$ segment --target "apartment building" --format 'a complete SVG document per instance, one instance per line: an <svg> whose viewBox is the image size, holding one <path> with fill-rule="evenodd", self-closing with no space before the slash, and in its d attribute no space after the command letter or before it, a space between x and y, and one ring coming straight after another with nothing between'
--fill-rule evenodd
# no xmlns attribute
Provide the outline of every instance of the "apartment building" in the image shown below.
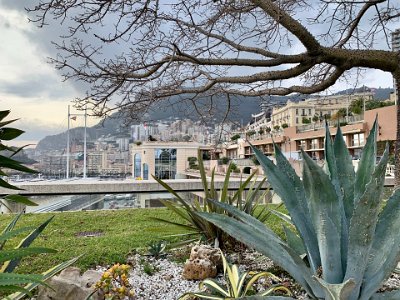
<svg viewBox="0 0 400 300"><path fill-rule="evenodd" d="M289 100L285 106L276 108L273 109L271 117L271 127L277 126L281 126L285 123L288 127L297 126L308 122L304 119L311 121L314 116L323 119L325 115L331 116L339 110L343 108L348 108L352 101L360 98L366 101L373 99L373 94L370 92L364 92L360 93L355 93L347 95L334 95L315 98L311 98L298 102L293 102Z"/></svg>
<svg viewBox="0 0 400 300"><path fill-rule="evenodd" d="M285 156L290 159L298 159L301 148L312 157L316 159L324 159L324 145L325 133L324 122L320 122L315 124L303 126L291 126L282 130L279 134L270 134L260 137L250 138L251 144L255 146L267 155L273 155L273 142L280 147ZM382 108L366 111L363 118L350 118L348 124L341 127L345 142L349 150L350 154L354 159L358 159L364 146L376 116L378 117L378 134L377 141L392 141L396 140L396 106L388 106ZM223 156L231 158L249 158L253 156L253 153L248 142L240 138L237 143L229 145L223 149ZM331 122L330 131L332 136L335 136L337 130L335 122Z"/></svg>

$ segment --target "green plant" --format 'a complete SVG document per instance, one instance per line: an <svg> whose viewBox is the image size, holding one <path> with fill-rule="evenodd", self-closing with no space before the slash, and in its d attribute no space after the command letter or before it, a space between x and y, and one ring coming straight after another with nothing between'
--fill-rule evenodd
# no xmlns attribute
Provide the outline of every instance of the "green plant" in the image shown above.
<svg viewBox="0 0 400 300"><path fill-rule="evenodd" d="M269 133L271 132L271 128L270 127L266 127L265 130L268 134Z"/></svg>
<svg viewBox="0 0 400 300"><path fill-rule="evenodd" d="M239 210L251 215L263 222L267 219L269 213L265 207L259 208L261 203L269 189L262 190L266 179L265 178L256 185L256 181L252 182L255 173L251 174L245 181L241 183L238 189L233 195L229 195L228 190L228 186L233 165L229 164L225 177L222 189L218 192L215 188L214 176L215 170L212 171L210 183L208 182L202 159L199 154L198 160L200 173L204 191L204 199L202 204L198 199L191 201L184 199L167 184L163 181L154 177L164 188L174 196L176 200L160 200L166 207L182 218L185 222L177 222L159 218L154 218L163 222L176 225L188 231L188 233L180 235L186 237L188 242L195 240L194 236L200 236L208 242L215 242L221 247L228 246L227 242L232 241L232 238L219 228L198 215L199 212L213 212L223 214L228 214L228 212L214 204L210 199L214 199L215 201L235 205ZM245 189L249 189L246 194L242 193Z"/></svg>
<svg viewBox="0 0 400 300"><path fill-rule="evenodd" d="M227 262L225 256L221 253L225 282L226 282L225 286L213 279L205 279L200 283L199 288L207 287L210 292L189 292L179 297L179 300L192 299L192 297L197 297L199 299L216 299L214 300L222 299L238 299L249 295L260 296L266 296L278 291L283 293L289 297L291 294L290 290L283 286L273 286L264 291L254 295L253 284L262 277L269 278L277 282L281 282L280 278L269 272L258 272L248 271L241 273L237 265L231 265Z"/></svg>
<svg viewBox="0 0 400 300"><path fill-rule="evenodd" d="M337 300L400 299L400 290L380 294L376 292L383 281L389 276L396 266L400 252L400 188L395 191L382 209L380 196L382 192L388 155L388 148L378 164L375 163L376 151L377 121L375 121L363 151L356 174L339 127L333 143L327 126L325 141L325 170L318 166L307 154L303 153L303 181L298 177L278 147L275 147L276 166L257 149L253 149L265 171L272 187L285 203L297 232L288 231L287 242L283 241L269 229L255 219L223 203L213 203L229 212L234 218L213 214L201 213L204 218L223 229L229 234L234 234L238 240L254 248L272 259L291 274L296 281L303 286L311 299ZM308 264L301 258L306 253Z"/></svg>
<svg viewBox="0 0 400 300"><path fill-rule="evenodd" d="M231 137L231 141L236 141L241 137L240 134L236 134Z"/></svg>
<svg viewBox="0 0 400 300"><path fill-rule="evenodd" d="M278 125L276 125L273 127L275 131L278 131L280 128L280 126Z"/></svg>
<svg viewBox="0 0 400 300"><path fill-rule="evenodd" d="M15 292L14 294L7 296L7 299L22 299L26 294L31 295L31 291L40 284L44 284L44 281L68 266L75 262L77 258L58 265L41 274L18 274L14 272L22 258L36 254L57 252L55 250L43 247L29 247L32 243L46 227L53 217L47 220L38 227L25 227L14 229L22 213L20 213L13 218L0 235L0 263L2 263L0 270L0 291L7 293L11 292ZM0 155L0 176L7 176L4 169L14 170L29 173L34 173L36 172L22 165L17 161L11 158L25 147L22 147L17 149L7 146L2 143L3 140L9 141L21 135L24 131L14 128L4 127L16 120L2 121L9 115L10 111L0 111L0 151L6 150L12 153L10 157ZM11 202L20 203L26 205L37 205L24 196L16 195L7 195L0 200L0 204L5 206L11 211L9 204ZM19 236L27 231L31 232L24 238L23 238L17 247L12 249L6 249L5 247L8 241L13 238ZM20 188L14 186L0 178L0 187L16 190L20 190Z"/></svg>
<svg viewBox="0 0 400 300"><path fill-rule="evenodd" d="M105 300L121 300L126 298L127 296L129 300L133 300L135 294L133 289L131 285L128 280L130 266L123 264L116 264L103 273L101 278L95 285L95 291L86 299L90 299L93 294L99 291L103 295Z"/></svg>
<svg viewBox="0 0 400 300"><path fill-rule="evenodd" d="M161 241L150 242L148 245L148 255L158 258L165 256L168 253L164 252L166 251L167 243L166 241L160 240Z"/></svg>
<svg viewBox="0 0 400 300"><path fill-rule="evenodd" d="M229 163L230 159L227 157L223 157L219 160L221 164L225 165Z"/></svg>
<svg viewBox="0 0 400 300"><path fill-rule="evenodd" d="M290 126L286 123L285 123L281 125L283 129L287 128Z"/></svg>
<svg viewBox="0 0 400 300"><path fill-rule="evenodd" d="M246 133L247 136L252 136L256 134L256 131L255 130L251 130L247 132Z"/></svg>
<svg viewBox="0 0 400 300"><path fill-rule="evenodd" d="M154 275L159 269L155 267L146 260L145 261L144 259L140 261L140 265L141 264L143 268L143 272L150 276Z"/></svg>
<svg viewBox="0 0 400 300"><path fill-rule="evenodd" d="M310 124L311 123L311 119L306 117L303 117L302 119L302 123L305 124Z"/></svg>

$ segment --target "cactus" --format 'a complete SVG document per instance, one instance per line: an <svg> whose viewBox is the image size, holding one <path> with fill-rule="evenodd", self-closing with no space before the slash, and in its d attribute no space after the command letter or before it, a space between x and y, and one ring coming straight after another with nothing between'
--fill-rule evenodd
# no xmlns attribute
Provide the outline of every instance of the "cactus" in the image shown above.
<svg viewBox="0 0 400 300"><path fill-rule="evenodd" d="M383 189L386 165L388 160L388 147L379 163L376 164L376 145L377 121L375 121L363 151L357 172L354 171L348 151L339 127L333 143L327 125L325 140L325 169L320 167L303 151L303 181L299 178L277 146L275 148L276 165L254 147L253 149L264 170L273 189L280 196L287 208L297 232L290 232L286 243L262 223L242 212L223 203L214 203L230 213L234 218L217 214L201 213L200 215L244 243L274 260L279 265L288 271L292 276L305 290L311 299L341 300L400 299L400 291L381 293L376 292L384 281L395 268L400 254L400 189L395 191L382 210L381 194ZM303 260L305 253L308 263Z"/></svg>

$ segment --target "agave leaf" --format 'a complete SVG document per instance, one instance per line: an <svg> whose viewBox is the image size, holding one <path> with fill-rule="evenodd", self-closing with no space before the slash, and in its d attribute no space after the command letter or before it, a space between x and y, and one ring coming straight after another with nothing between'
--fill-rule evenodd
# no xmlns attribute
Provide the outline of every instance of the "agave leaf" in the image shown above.
<svg viewBox="0 0 400 300"><path fill-rule="evenodd" d="M65 262L59 264L41 274L42 276L42 280L44 281L50 278L64 269L75 263L82 255L79 256ZM25 297L25 295L23 291L19 291L6 297L6 299L13 300L19 300ZM23 287L25 291L31 291L38 286L41 282L32 282Z"/></svg>
<svg viewBox="0 0 400 300"><path fill-rule="evenodd" d="M336 176L334 183L339 199L340 207L342 211L342 227L341 240L342 264L343 270L346 270L347 265L348 235L350 221L354 208L354 186L355 174L350 155L346 145L344 141L341 129L338 127L333 147L337 163L336 164Z"/></svg>
<svg viewBox="0 0 400 300"><path fill-rule="evenodd" d="M172 221L170 221L165 219L154 217L149 218L155 220L162 222L173 225L183 228L187 230L196 230L196 228L190 225L188 225ZM164 230L164 228L160 228L160 230ZM199 232L195 233L198 234L198 233ZM188 234L183 234L186 235Z"/></svg>
<svg viewBox="0 0 400 300"><path fill-rule="evenodd" d="M271 277L272 278L276 281L281 281L280 278L269 272L259 272L255 274L249 274L252 275L252 276L248 282L247 283L244 291L243 293L244 297L247 293L252 287L255 282L262 277L265 277L266 279ZM265 295L267 295L266 293Z"/></svg>
<svg viewBox="0 0 400 300"><path fill-rule="evenodd" d="M26 197L21 195L15 194L11 195L7 195L4 199L8 201L12 201L12 202L24 204L30 206L38 206L38 204L30 200Z"/></svg>
<svg viewBox="0 0 400 300"><path fill-rule="evenodd" d="M253 296L248 296L240 298L238 299L245 300L294 300L295 298L288 297L284 296L272 296L257 295Z"/></svg>
<svg viewBox="0 0 400 300"><path fill-rule="evenodd" d="M0 121L2 120L10 114L10 110L6 110L4 111L0 111Z"/></svg>
<svg viewBox="0 0 400 300"><path fill-rule="evenodd" d="M344 141L341 129L338 127L337 133L335 138L333 147L337 162L336 166L338 175L338 179L343 190L343 200L344 208L346 216L346 220L349 221L352 215L354 207L354 186L355 174L350 154L346 145Z"/></svg>
<svg viewBox="0 0 400 300"><path fill-rule="evenodd" d="M300 237L299 237L291 230L286 226L283 226L284 231L286 236L286 240L289 247L293 249L299 256L306 254L306 250L305 249L304 244Z"/></svg>
<svg viewBox="0 0 400 300"><path fill-rule="evenodd" d="M11 120L0 122L0 127L2 127L14 122L20 119L13 119Z"/></svg>
<svg viewBox="0 0 400 300"><path fill-rule="evenodd" d="M388 278L394 268L396 267L398 258L400 255L400 236L398 233L400 226L400 189L396 189L388 201L386 205L381 213L376 227L375 234L370 253L370 259L363 280L364 283L361 291L360 300L369 299L380 286L383 281Z"/></svg>
<svg viewBox="0 0 400 300"><path fill-rule="evenodd" d="M211 289L223 296L229 297L233 296L229 294L229 292L224 289L219 283L212 279L204 279L200 284L200 288L203 288L203 286L207 286L206 287Z"/></svg>
<svg viewBox="0 0 400 300"><path fill-rule="evenodd" d="M180 197L177 192L176 192L166 183L160 179L152 175L153 179L154 179L161 185L170 193L184 206L185 206L186 210L190 210L191 206L187 204L185 200Z"/></svg>
<svg viewBox="0 0 400 300"><path fill-rule="evenodd" d="M317 239L313 226L309 218L309 211L305 196L303 185L300 179L295 172L278 147L275 144L275 155L277 162L277 166L260 151L252 146L252 148L270 183L276 193L280 196L289 212L297 229L307 248L307 254L310 259L310 263L314 273L320 265L320 258Z"/></svg>
<svg viewBox="0 0 400 300"><path fill-rule="evenodd" d="M0 178L0 187L3 187L9 189L18 190L22 190L22 189L10 184L4 180Z"/></svg>
<svg viewBox="0 0 400 300"><path fill-rule="evenodd" d="M37 171L36 171L24 166L18 162L10 158L0 155L0 164L3 168L7 168L11 169L16 170L27 173L37 173Z"/></svg>
<svg viewBox="0 0 400 300"><path fill-rule="evenodd" d="M0 291L7 293L15 292L19 292L20 293L25 297L27 296L32 297L32 293L30 291L23 288L19 286L13 285L8 285L6 286L0 286ZM7 297L1 299L5 300L11 300L10 296L6 296Z"/></svg>
<svg viewBox="0 0 400 300"><path fill-rule="evenodd" d="M370 251L375 232L380 205L380 199L385 178L386 166L388 159L388 148L387 146L382 158L371 177L370 181L367 185L364 193L356 204L350 223L349 234L349 245L347 259L347 268L344 280L352 278L356 283L356 287L349 300L358 299L360 288L364 274L369 258Z"/></svg>
<svg viewBox="0 0 400 300"><path fill-rule="evenodd" d="M292 295L291 291L287 288L283 286L275 286L277 287L272 287L261 293L261 296L266 296L272 293L277 291L281 292L286 293L287 296L291 296ZM287 299L292 299L290 298L284 298ZM270 296L269 298L271 298Z"/></svg>
<svg viewBox="0 0 400 300"><path fill-rule="evenodd" d="M50 222L52 220L54 216L52 216L29 234L26 238L22 240L18 246L15 248L17 249L29 247L29 246L36 238L46 227ZM5 272L9 273L13 271L20 261L20 259L16 258L18 259L13 259L4 263L0 271L1 272Z"/></svg>
<svg viewBox="0 0 400 300"><path fill-rule="evenodd" d="M391 291L382 293L376 293L369 299L374 300L396 300L400 299L400 290L393 290L395 291Z"/></svg>
<svg viewBox="0 0 400 300"><path fill-rule="evenodd" d="M203 292L194 293L188 292L190 293L186 293L178 298L178 300L193 299L193 297L196 297L200 299L220 300L225 300L225 297L221 296L217 296L208 294Z"/></svg>
<svg viewBox="0 0 400 300"><path fill-rule="evenodd" d="M11 260L20 259L20 258L34 254L47 253L55 253L58 251L49 248L39 247L28 247L30 248L25 248L6 250L2 250L0 253L0 262L3 262Z"/></svg>
<svg viewBox="0 0 400 300"><path fill-rule="evenodd" d="M44 283L43 282L43 276L34 274L27 274L7 273L0 273L0 286L6 286L13 285L24 284L32 282L36 282L40 284Z"/></svg>
<svg viewBox="0 0 400 300"><path fill-rule="evenodd" d="M15 226L17 222L21 216L23 212L18 213L13 219L5 228L2 233L2 235L7 233L11 231ZM4 245L5 245L6 241L3 241L0 245L0 250L3 249Z"/></svg>
<svg viewBox="0 0 400 300"><path fill-rule="evenodd" d="M220 199L221 202L226 202L228 198L228 191L230 175L231 172L230 171L232 165L230 164L229 164L224 180L223 186L221 190L221 194Z"/></svg>
<svg viewBox="0 0 400 300"><path fill-rule="evenodd" d="M364 194L367 184L371 179L370 175L374 172L376 161L376 147L377 125L377 120L376 118L370 132L365 145L362 152L361 158L359 162L357 171L356 173L354 191L354 199L356 204L360 197Z"/></svg>
<svg viewBox="0 0 400 300"><path fill-rule="evenodd" d="M0 140L6 140L8 141L13 139L19 136L24 133L24 131L16 128L4 127L0 132Z"/></svg>
<svg viewBox="0 0 400 300"><path fill-rule="evenodd" d="M168 200L160 200L161 203L166 207L172 211L185 220L190 221L190 217L188 215L186 210L182 210L176 203Z"/></svg>
<svg viewBox="0 0 400 300"><path fill-rule="evenodd" d="M236 239L255 249L265 255L269 257L280 266L289 272L306 290L311 295L313 295L313 291L318 290L314 281L310 270L298 256L298 261L288 253L286 248L282 245L286 244L278 238L274 233L272 233L265 228L261 230L258 226L252 226L256 220L250 216L247 218L255 220L245 223L223 215L204 213L198 213L204 218L210 222L221 228L230 235L235 236ZM314 289L307 288L310 286L316 287ZM231 213L234 208L232 208Z"/></svg>
<svg viewBox="0 0 400 300"><path fill-rule="evenodd" d="M16 236L23 232L29 231L35 228L36 227L22 227L24 228L15 229L17 230L12 230L5 232L0 235L0 242L2 242L6 241L11 238Z"/></svg>
<svg viewBox="0 0 400 300"><path fill-rule="evenodd" d="M290 215L285 214L275 209L273 210L269 210L270 212L278 217L282 220L286 222L290 225L293 225L294 227L294 224L290 216Z"/></svg>
<svg viewBox="0 0 400 300"><path fill-rule="evenodd" d="M205 171L204 164L202 158L200 154L200 150L198 150L198 164L201 177L201 179L205 195L205 199L211 198L211 194L209 190L208 185L207 177Z"/></svg>
<svg viewBox="0 0 400 300"><path fill-rule="evenodd" d="M325 300L348 300L349 295L351 294L354 289L356 285L354 281L355 280L350 279L343 283L337 284L330 284L319 278L315 276L315 277L318 281L325 292Z"/></svg>
<svg viewBox="0 0 400 300"><path fill-rule="evenodd" d="M303 180L305 192L310 204L310 213L318 238L318 244L320 253L324 279L329 283L335 284L342 282L344 272L342 268L341 249L340 251L341 240L340 236L341 230L341 211L340 206L337 200L337 195L334 187L331 182L329 177L306 153L302 152L304 164L303 167Z"/></svg>

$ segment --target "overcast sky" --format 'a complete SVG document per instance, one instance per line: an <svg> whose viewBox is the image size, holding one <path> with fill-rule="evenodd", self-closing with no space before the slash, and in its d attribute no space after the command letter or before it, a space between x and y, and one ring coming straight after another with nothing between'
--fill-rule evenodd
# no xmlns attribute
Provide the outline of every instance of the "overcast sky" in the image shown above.
<svg viewBox="0 0 400 300"><path fill-rule="evenodd" d="M44 29L37 29L34 24L28 22L23 6L26 1L20 1L0 0L0 35L2 39L0 46L0 110L11 109L11 118L22 118L15 125L27 132L19 138L19 143L35 142L47 135L54 134L64 131L67 126L67 107L71 100L80 95L84 91L79 91L72 82L62 82L62 77L53 67L47 63L47 57L55 55L55 51L51 44L51 40L57 38L58 34L56 26L51 26ZM368 71L358 85L364 84L371 87L392 87L392 80L390 74L377 71ZM82 125L83 121L78 122L74 125ZM347 88L343 86L337 88ZM93 120L91 124L97 122Z"/></svg>

